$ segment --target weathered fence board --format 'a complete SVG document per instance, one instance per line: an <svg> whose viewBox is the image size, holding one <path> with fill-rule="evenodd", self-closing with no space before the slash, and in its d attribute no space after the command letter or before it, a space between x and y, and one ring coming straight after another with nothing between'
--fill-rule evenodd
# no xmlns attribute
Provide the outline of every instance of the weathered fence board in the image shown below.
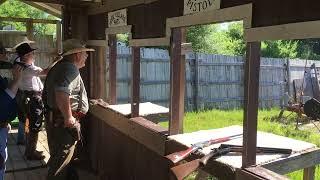
<svg viewBox="0 0 320 180"><path fill-rule="evenodd" d="M227 109L242 108L243 97L244 57L234 56L215 55L196 53L189 53L186 57L186 89L185 106L187 110L215 108L220 109ZM169 54L167 50L142 48L141 51L141 85L140 90L141 102L151 102L168 107L170 88L169 84L170 74ZM261 58L261 64L259 98L259 104L260 108L269 108L281 106L281 100L288 87L286 72L287 70L286 65L289 59ZM131 49L123 46L118 46L117 75L117 84L118 96L117 98L119 103L126 103L130 102L131 55ZM290 87L294 79L302 79L305 70L308 70L312 63L316 63L316 67L320 67L320 62L308 60L289 60L290 64ZM292 86L291 90L290 94L292 94Z"/></svg>

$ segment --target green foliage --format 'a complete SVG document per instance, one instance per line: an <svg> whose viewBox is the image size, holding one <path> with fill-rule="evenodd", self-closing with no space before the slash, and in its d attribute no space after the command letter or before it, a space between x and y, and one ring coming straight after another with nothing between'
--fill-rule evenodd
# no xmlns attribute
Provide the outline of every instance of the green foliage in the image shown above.
<svg viewBox="0 0 320 180"><path fill-rule="evenodd" d="M127 46L129 44L128 39L128 34L117 34L117 41L119 41L125 43Z"/></svg>
<svg viewBox="0 0 320 180"><path fill-rule="evenodd" d="M242 23L235 22L237 23L230 23L227 30L222 30L213 35L214 39L218 39L218 41L216 41L215 46L218 47L218 52L219 54L230 55L235 55L237 56L245 54L245 48L246 48L245 44L243 40L243 32Z"/></svg>
<svg viewBox="0 0 320 180"><path fill-rule="evenodd" d="M3 17L15 17L24 18L43 19L56 19L55 17L46 13L42 11L17 0L8 0L0 6L0 16ZM55 25L39 24L35 24L34 27L34 33L37 34L54 34L55 32ZM1 28L8 25L13 25L17 28L15 29L21 31L26 31L25 25L24 23L6 22L1 22L0 25Z"/></svg>
<svg viewBox="0 0 320 180"><path fill-rule="evenodd" d="M242 22L234 22L226 24L228 26L222 25L205 25L195 26L188 28L187 41L192 43L193 48L195 52L208 53L213 53L226 55L230 55L241 56L245 54L246 47L243 36L243 26ZM262 42L261 48L261 52L263 57L281 58L292 58L309 59L320 60L320 39L308 39L304 40L289 40L267 41Z"/></svg>
<svg viewBox="0 0 320 180"><path fill-rule="evenodd" d="M210 35L216 31L216 25L199 25L201 26L197 26L189 27L187 31L187 42L191 42L192 43L192 47L195 52L210 53L217 53L216 47L213 45L216 45L211 42L213 41L210 36Z"/></svg>
<svg viewBox="0 0 320 180"><path fill-rule="evenodd" d="M277 41L266 41L262 42L261 48L261 52L263 57L284 58L297 58L298 52L297 53L298 45L298 41L294 40L279 40Z"/></svg>

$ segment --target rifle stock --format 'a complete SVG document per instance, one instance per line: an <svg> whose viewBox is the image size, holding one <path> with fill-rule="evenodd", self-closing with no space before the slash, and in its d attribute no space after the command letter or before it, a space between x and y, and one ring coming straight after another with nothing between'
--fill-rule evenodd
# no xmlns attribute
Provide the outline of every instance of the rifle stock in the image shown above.
<svg viewBox="0 0 320 180"><path fill-rule="evenodd" d="M225 148L223 149L216 149L212 151L208 154L204 156L200 159L196 159L192 161L176 166L170 169L171 170L171 174L174 178L178 180L182 180L184 178L189 175L196 170L201 167L203 167L207 164L208 160L212 158L216 158L224 154L228 154L226 153L230 152L230 148Z"/></svg>
<svg viewBox="0 0 320 180"><path fill-rule="evenodd" d="M194 152L195 147L194 149L194 147L191 147L186 150L181 151L170 154L165 157L175 164L179 162L187 157L193 152Z"/></svg>
<svg viewBox="0 0 320 180"><path fill-rule="evenodd" d="M172 168L170 170L171 175L172 179L177 180L181 180L186 177L199 168L200 164L200 159L195 159L195 160L179 165Z"/></svg>

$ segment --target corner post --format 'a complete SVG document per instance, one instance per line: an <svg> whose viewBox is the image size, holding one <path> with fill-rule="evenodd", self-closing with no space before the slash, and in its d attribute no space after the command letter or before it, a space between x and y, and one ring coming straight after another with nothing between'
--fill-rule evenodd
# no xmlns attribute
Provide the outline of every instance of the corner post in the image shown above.
<svg viewBox="0 0 320 180"><path fill-rule="evenodd" d="M246 59L245 63L244 96L244 111L243 134L243 142L242 163L242 167L245 168L250 166L256 164L256 156L257 134L257 124L259 101L258 102L259 96L259 80L260 66L260 62L261 42L248 42L247 44Z"/></svg>
<svg viewBox="0 0 320 180"><path fill-rule="evenodd" d="M172 32L170 52L170 60L171 58L170 67L170 108L169 131L170 135L178 134L183 132L184 105L185 87L185 55L181 55L181 45L185 38L185 28L172 28Z"/></svg>

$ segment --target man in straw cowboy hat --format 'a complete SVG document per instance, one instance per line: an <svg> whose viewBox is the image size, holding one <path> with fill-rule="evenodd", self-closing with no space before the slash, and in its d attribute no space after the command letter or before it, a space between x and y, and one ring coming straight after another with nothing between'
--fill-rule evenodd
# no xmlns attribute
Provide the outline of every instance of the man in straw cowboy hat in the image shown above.
<svg viewBox="0 0 320 180"><path fill-rule="evenodd" d="M19 86L18 101L19 109L19 113L18 111L20 121L28 120L28 123L26 123L26 144L25 155L28 160L41 160L45 158L41 151L37 151L36 148L38 137L39 131L41 130L42 122L44 119L44 106L42 100L42 95L43 85L40 76L45 76L48 72L51 66L45 69L40 68L34 64L34 51L37 50L33 48L28 44L32 42L27 40L22 42L18 44L14 47L18 56L16 60L25 65L25 69L23 70L22 81Z"/></svg>
<svg viewBox="0 0 320 180"><path fill-rule="evenodd" d="M17 90L18 90L18 86L21 81L23 67L22 67L18 65L14 65L11 71L12 73L12 80L10 83L4 78L0 75L0 107L1 111L0 116L0 180L4 180L5 170L5 163L7 159L7 144L8 132L10 128L9 122L15 119L15 118L17 114L17 106L15 98ZM2 45L2 43L0 43L0 62L5 61L6 63L7 57L7 53L5 49Z"/></svg>
<svg viewBox="0 0 320 180"><path fill-rule="evenodd" d="M87 52L95 50L86 48L78 39L68 39L63 44L63 59L58 63L49 71L45 84L43 95L44 102L47 110L46 117L46 127L49 147L50 157L48 164L48 180L55 180L57 179L62 180L71 179L70 175L71 169L70 162L73 156L76 144L80 139L80 125L79 120L81 116L87 113L89 107L87 94L80 74L79 69L85 66L85 63L88 56Z"/></svg>

